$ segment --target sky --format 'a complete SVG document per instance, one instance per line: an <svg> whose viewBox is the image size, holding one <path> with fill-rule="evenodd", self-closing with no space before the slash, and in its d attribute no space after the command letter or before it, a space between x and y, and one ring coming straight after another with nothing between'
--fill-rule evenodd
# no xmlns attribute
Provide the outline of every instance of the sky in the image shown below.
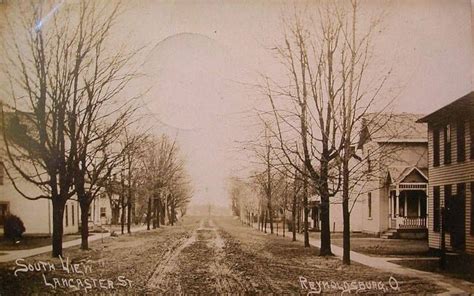
<svg viewBox="0 0 474 296"><path fill-rule="evenodd" d="M114 41L127 43L131 47L143 47L137 66L143 77L131 84L127 92L147 91L143 98L148 120L155 134L166 133L178 140L195 188L193 203L217 203L227 205L226 179L230 176L248 168L249 163L241 149L239 143L255 131L256 127L252 122L251 111L262 104L262 98L254 86L261 74L278 75L279 67L270 50L281 41L283 29L282 19L295 9L306 11L316 11L320 1L279 1L275 0L235 1L190 1L127 0L123 1L123 11L114 29ZM364 15L383 14L382 27L376 35L374 69L392 69L392 74L387 88L395 90L397 97L394 107L396 111L427 114L473 90L473 26L471 22L471 1L404 0L384 1L363 1Z"/></svg>
<svg viewBox="0 0 474 296"><path fill-rule="evenodd" d="M295 8L313 10L317 9L318 1L303 2L265 1L165 1L138 0L126 2L125 10L117 30L133 44L146 46L142 69L147 77L141 83L146 87L150 87L146 95L147 110L154 115L150 121L156 121L156 132L165 132L177 138L187 161L187 166L195 187L193 202L227 204L226 179L249 165L239 143L255 128L249 115L252 109L258 107L262 99L253 85L258 79L260 73L274 74L279 69L270 49L281 41L283 24L282 18ZM400 112L429 113L472 90L472 61L473 51L470 1L368 1L363 3L366 15L383 13L383 26L376 39L376 67L393 69L393 74L388 87L395 89L398 95L394 109Z"/></svg>

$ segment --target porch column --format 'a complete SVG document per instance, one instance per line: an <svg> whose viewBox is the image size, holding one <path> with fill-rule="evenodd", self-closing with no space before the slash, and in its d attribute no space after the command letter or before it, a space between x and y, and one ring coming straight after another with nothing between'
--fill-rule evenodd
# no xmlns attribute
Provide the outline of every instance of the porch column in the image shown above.
<svg viewBox="0 0 474 296"><path fill-rule="evenodd" d="M407 205L408 201L407 196L407 191L405 191L404 194L404 216L407 217Z"/></svg>
<svg viewBox="0 0 474 296"><path fill-rule="evenodd" d="M392 214L393 209L392 200L392 191L389 190L389 216L392 217L393 217L393 212Z"/></svg>
<svg viewBox="0 0 474 296"><path fill-rule="evenodd" d="M421 217L421 198L418 194L418 217Z"/></svg>
<svg viewBox="0 0 474 296"><path fill-rule="evenodd" d="M397 183L396 190L396 194L395 199L396 203L395 210L395 217L398 217L399 215L399 203L400 193L398 184Z"/></svg>
<svg viewBox="0 0 474 296"><path fill-rule="evenodd" d="M425 189L425 199L426 203L425 216L426 217L428 217L428 193L427 189ZM426 218L427 220L425 221L428 221L428 219Z"/></svg>

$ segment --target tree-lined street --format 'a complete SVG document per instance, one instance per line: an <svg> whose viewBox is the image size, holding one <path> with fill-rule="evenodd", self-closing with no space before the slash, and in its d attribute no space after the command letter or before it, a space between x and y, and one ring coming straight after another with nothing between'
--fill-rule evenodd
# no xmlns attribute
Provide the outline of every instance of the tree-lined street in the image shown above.
<svg viewBox="0 0 474 296"><path fill-rule="evenodd" d="M356 293L379 294L429 294L474 292L473 277L464 273L472 271L474 244L474 103L471 38L474 33L474 1L395 0L388 2L364 0L278 1L192 1L0 0L0 236L0 295L57 293L128 294L337 294Z"/></svg>

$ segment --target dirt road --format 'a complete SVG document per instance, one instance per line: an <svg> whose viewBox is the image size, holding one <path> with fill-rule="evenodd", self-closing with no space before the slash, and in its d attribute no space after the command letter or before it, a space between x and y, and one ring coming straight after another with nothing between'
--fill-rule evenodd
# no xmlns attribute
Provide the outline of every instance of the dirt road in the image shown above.
<svg viewBox="0 0 474 296"><path fill-rule="evenodd" d="M317 248L304 249L299 242L292 242L287 238L264 234L248 227L229 217L202 218L190 237L179 241L167 252L150 277L147 285L148 291L173 294L195 294L262 293L282 294L287 293L307 294L310 290L309 281L318 282L321 286L313 289L313 291L328 292L342 292L344 283L364 283L351 291L361 293L414 293L422 291L437 292L441 290L434 285L416 279L402 278L394 279L397 284L396 289L391 286L394 282L390 282L391 275L382 273L356 264L350 267L342 266L337 258L321 258L315 255ZM308 285L302 284L301 279L307 279Z"/></svg>
<svg viewBox="0 0 474 296"><path fill-rule="evenodd" d="M318 257L318 248L304 248L302 242L293 242L287 237L265 234L241 223L232 217L187 217L174 226L168 226L157 229L91 243L91 250L83 251L76 248L67 249L64 254L72 262L88 268L85 274L70 274L61 269L61 263L56 259L51 259L48 254L27 258L24 263L33 265L39 262L50 262L56 265L56 270L19 272L15 277L16 263L0 264L0 295L20 294L63 293L74 291L88 292L93 294L102 293L166 294L170 295L185 294L217 295L222 294L306 294L311 291L338 294L342 292L379 294L383 293L398 294L438 293L444 291L434 283L414 278L396 276L397 289L392 288L391 275L357 264L345 267L337 257ZM87 289L83 286L87 281L95 283L92 287ZM129 285L123 285L125 279ZM59 285L54 284L57 278Z"/></svg>
<svg viewBox="0 0 474 296"><path fill-rule="evenodd" d="M225 260L225 243L212 219L204 219L200 221L200 226L194 230L192 236L184 240L179 241L173 249L166 253L149 280L148 285L152 290L157 289L161 292L180 293L201 293L208 294L223 293L231 291L241 291L243 286L242 281L237 274L233 273Z"/></svg>

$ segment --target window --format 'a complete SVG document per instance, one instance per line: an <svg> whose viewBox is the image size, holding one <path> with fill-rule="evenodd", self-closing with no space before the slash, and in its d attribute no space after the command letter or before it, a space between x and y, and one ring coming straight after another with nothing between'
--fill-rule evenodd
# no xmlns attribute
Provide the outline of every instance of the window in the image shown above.
<svg viewBox="0 0 474 296"><path fill-rule="evenodd" d="M456 129L456 133L457 153L457 162L464 162L465 160L465 125L464 120L457 122Z"/></svg>
<svg viewBox="0 0 474 296"><path fill-rule="evenodd" d="M439 129L434 129L433 132L433 166L437 167L440 163L440 133Z"/></svg>
<svg viewBox="0 0 474 296"><path fill-rule="evenodd" d="M1 203L0 204L0 225L3 226L4 224L5 219L8 214L8 206L9 204L5 202Z"/></svg>
<svg viewBox="0 0 474 296"><path fill-rule="evenodd" d="M67 227L69 225L68 214L68 207L66 203L65 210L65 226Z"/></svg>
<svg viewBox="0 0 474 296"><path fill-rule="evenodd" d="M465 199L465 192L466 188L465 183L458 183L457 185L457 189L456 194L458 198Z"/></svg>
<svg viewBox="0 0 474 296"><path fill-rule="evenodd" d="M74 227L75 223L75 218L74 205L71 205L71 214L72 218L71 222L72 220L72 224Z"/></svg>
<svg viewBox="0 0 474 296"><path fill-rule="evenodd" d="M368 218L372 218L372 199L370 191L368 194Z"/></svg>
<svg viewBox="0 0 474 296"><path fill-rule="evenodd" d="M100 210L100 215L101 219L102 217L106 217L106 208L105 207L101 207Z"/></svg>
<svg viewBox="0 0 474 296"><path fill-rule="evenodd" d="M440 187L438 186L434 186L433 189L433 231L435 232L439 232L440 230Z"/></svg>
<svg viewBox="0 0 474 296"><path fill-rule="evenodd" d="M469 126L470 132L470 159L474 159L474 120L471 120L470 123L470 128Z"/></svg>
<svg viewBox="0 0 474 296"><path fill-rule="evenodd" d="M471 182L470 185L470 205L470 234L474 236L474 182Z"/></svg>
<svg viewBox="0 0 474 296"><path fill-rule="evenodd" d="M450 164L451 162L451 129L449 124L445 126L444 131L444 164Z"/></svg>

